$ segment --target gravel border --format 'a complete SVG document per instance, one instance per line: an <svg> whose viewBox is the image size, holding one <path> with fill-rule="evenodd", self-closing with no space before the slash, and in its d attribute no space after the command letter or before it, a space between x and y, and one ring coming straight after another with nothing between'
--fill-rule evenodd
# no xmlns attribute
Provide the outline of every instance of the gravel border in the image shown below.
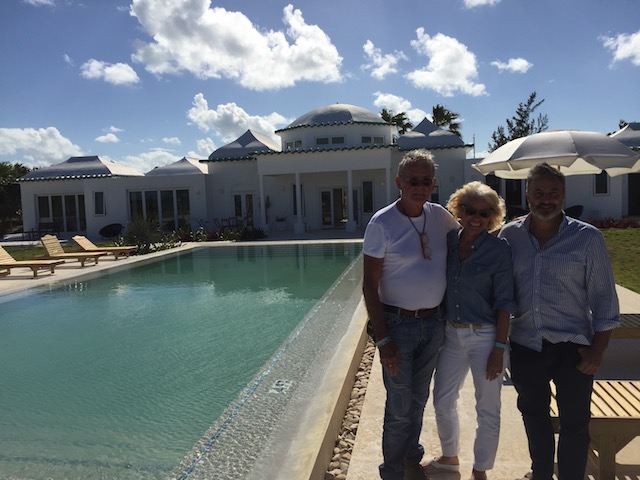
<svg viewBox="0 0 640 480"><path fill-rule="evenodd" d="M370 337L363 353L362 359L357 372L351 394L351 398L348 404L339 434L338 434L333 452L334 454L325 474L325 480L344 480L346 479L359 424L361 412L365 397L376 348Z"/></svg>

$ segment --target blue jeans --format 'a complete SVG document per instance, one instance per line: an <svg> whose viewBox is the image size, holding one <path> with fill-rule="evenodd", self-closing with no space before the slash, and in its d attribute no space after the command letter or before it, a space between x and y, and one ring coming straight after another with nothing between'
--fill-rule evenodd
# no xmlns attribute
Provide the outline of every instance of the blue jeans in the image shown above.
<svg viewBox="0 0 640 480"><path fill-rule="evenodd" d="M529 445L534 480L551 480L554 472L555 438L549 412L550 394L549 383L552 379L556 387L560 429L558 444L558 480L584 480L590 440L588 426L590 418L590 402L593 385L593 376L581 373L576 367L581 358L578 349L579 345L571 343L563 343L553 344L544 340L542 350L538 352L513 342L511 344L511 357L512 379L518 394L517 406L522 414Z"/></svg>
<svg viewBox="0 0 640 480"><path fill-rule="evenodd" d="M418 318L385 312L384 316L388 332L402 357L397 374L394 378L383 368L383 379L387 394L385 409L382 445L384 461L379 468L381 478L385 480L403 480L406 461L419 462L425 452L419 442L424 410L429 394L429 387L439 352L444 342L445 325L441 314L437 313L427 318Z"/></svg>

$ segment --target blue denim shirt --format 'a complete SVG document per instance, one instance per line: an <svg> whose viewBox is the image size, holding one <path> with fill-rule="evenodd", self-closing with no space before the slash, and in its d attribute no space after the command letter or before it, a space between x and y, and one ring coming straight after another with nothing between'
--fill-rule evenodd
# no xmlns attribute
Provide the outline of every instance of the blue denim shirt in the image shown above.
<svg viewBox="0 0 640 480"><path fill-rule="evenodd" d="M513 267L511 250L507 242L485 232L476 239L472 247L472 255L460 262L459 251L459 236L461 231L451 231L448 235L447 289L446 294L447 318L456 322L477 324L486 323L497 325L497 310L502 309L511 313L515 313L515 305L513 297Z"/></svg>

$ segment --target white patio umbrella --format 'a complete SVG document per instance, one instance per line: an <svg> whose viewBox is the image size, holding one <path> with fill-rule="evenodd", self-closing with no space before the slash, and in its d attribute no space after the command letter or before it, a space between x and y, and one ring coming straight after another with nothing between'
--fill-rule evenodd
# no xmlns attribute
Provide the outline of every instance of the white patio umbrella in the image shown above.
<svg viewBox="0 0 640 480"><path fill-rule="evenodd" d="M485 175L491 173L499 177L509 179L525 179L531 167L541 162L557 167L564 175L599 174L603 169L611 176L640 172L640 153L635 152L617 140L596 132L572 130L559 130L538 133L508 142L491 153L473 167Z"/></svg>

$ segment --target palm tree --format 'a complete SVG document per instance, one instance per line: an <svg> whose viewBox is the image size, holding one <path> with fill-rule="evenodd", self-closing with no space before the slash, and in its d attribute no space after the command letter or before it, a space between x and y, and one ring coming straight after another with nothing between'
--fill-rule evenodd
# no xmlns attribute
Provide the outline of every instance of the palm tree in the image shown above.
<svg viewBox="0 0 640 480"><path fill-rule="evenodd" d="M460 137L462 132L460 132L461 124L455 120L459 119L459 114L451 111L442 105L438 104L432 108L432 123L437 126L446 128L453 133Z"/></svg>
<svg viewBox="0 0 640 480"><path fill-rule="evenodd" d="M383 120L393 125L398 126L399 134L403 134L412 129L414 125L408 120L406 112L402 112L398 114L394 115L392 110L388 110L385 108L383 108L380 114Z"/></svg>

